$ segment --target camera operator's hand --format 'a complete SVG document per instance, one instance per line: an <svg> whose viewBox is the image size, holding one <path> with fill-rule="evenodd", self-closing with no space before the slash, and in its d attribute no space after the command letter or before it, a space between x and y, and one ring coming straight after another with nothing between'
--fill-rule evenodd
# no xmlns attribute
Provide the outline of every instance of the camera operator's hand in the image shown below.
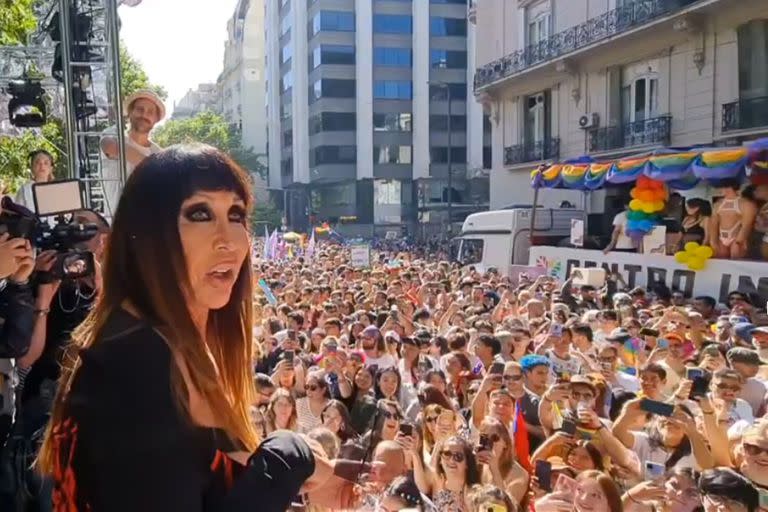
<svg viewBox="0 0 768 512"><path fill-rule="evenodd" d="M25 240L26 244L23 252L24 256L17 257L16 261L18 266L16 271L9 277L10 281L19 284L26 284L35 267L35 253L28 241Z"/></svg>
<svg viewBox="0 0 768 512"><path fill-rule="evenodd" d="M38 287L37 303L36 308L42 310L48 309L49 306L58 289L61 282L58 280L52 281L54 282L41 284ZM57 252L53 250L42 252L37 258L35 264L35 271L40 272L49 272L56 260Z"/></svg>
<svg viewBox="0 0 768 512"><path fill-rule="evenodd" d="M21 238L17 238L11 239L9 233L5 233L0 236L0 278L5 278L11 276L21 270L21 259L32 257L31 247L27 239ZM26 280L33 269L31 267L26 276L22 281ZM13 280L20 282L17 278Z"/></svg>

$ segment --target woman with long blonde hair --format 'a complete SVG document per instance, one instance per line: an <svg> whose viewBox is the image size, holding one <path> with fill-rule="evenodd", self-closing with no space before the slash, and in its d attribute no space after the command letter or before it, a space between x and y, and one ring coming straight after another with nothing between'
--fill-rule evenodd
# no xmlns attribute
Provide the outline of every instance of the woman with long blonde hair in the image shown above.
<svg viewBox="0 0 768 512"><path fill-rule="evenodd" d="M38 458L38 469L52 479L54 512L153 511L183 510L197 512L254 510L283 511L298 492L311 489L319 502L325 499L320 489L342 485L329 480L330 465L307 441L287 432L259 440L248 412L252 402L252 288L248 218L251 202L247 175L224 154L209 146L175 147L148 157L134 170L125 186L116 215L103 266L103 288L94 310L74 334L63 368L51 418ZM351 489L344 487L331 490L344 496L327 503L350 501Z"/></svg>

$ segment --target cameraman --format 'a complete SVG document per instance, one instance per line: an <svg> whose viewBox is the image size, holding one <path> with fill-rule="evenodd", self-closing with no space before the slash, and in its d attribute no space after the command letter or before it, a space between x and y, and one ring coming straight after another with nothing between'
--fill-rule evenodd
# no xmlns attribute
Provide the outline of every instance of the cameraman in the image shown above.
<svg viewBox="0 0 768 512"><path fill-rule="evenodd" d="M34 319L33 296L28 281L34 267L34 253L28 240L21 238L13 238L6 232L0 236L0 448L4 444L14 419L15 403L14 387L17 379L14 359L24 356L29 349Z"/></svg>

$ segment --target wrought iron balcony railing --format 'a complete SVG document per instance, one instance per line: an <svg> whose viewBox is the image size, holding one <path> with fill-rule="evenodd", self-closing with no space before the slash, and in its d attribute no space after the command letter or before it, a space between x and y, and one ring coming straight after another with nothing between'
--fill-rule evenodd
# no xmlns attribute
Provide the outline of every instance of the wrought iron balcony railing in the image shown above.
<svg viewBox="0 0 768 512"><path fill-rule="evenodd" d="M670 141L672 115L665 115L659 117L627 123L623 125L599 128L589 131L589 152L597 152L625 148L629 148L651 144L659 144L668 145Z"/></svg>
<svg viewBox="0 0 768 512"><path fill-rule="evenodd" d="M560 138L549 138L542 140L504 148L504 165L511 165L521 163L554 159L559 158L560 142Z"/></svg>
<svg viewBox="0 0 768 512"><path fill-rule="evenodd" d="M558 33L544 40L521 49L477 69L474 78L474 86L475 90L498 80L520 72L532 66L558 58L597 42L650 22L699 0L635 0L635 1L609 11L597 17Z"/></svg>
<svg viewBox="0 0 768 512"><path fill-rule="evenodd" d="M724 104L722 107L722 131L724 132L736 130L749 129L768 126L768 96L746 99L742 99L735 102Z"/></svg>

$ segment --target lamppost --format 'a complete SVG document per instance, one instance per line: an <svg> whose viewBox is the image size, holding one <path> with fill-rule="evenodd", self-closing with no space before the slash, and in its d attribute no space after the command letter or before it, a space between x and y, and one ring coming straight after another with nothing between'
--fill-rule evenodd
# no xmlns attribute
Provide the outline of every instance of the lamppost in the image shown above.
<svg viewBox="0 0 768 512"><path fill-rule="evenodd" d="M448 139L447 152L447 187L448 191L447 196L447 207L448 225L447 229L449 236L452 232L452 186L453 182L452 175L452 125L451 121L452 109L452 99L450 87L448 83L441 81L433 81L429 80L427 84L446 89L448 107L447 124Z"/></svg>

